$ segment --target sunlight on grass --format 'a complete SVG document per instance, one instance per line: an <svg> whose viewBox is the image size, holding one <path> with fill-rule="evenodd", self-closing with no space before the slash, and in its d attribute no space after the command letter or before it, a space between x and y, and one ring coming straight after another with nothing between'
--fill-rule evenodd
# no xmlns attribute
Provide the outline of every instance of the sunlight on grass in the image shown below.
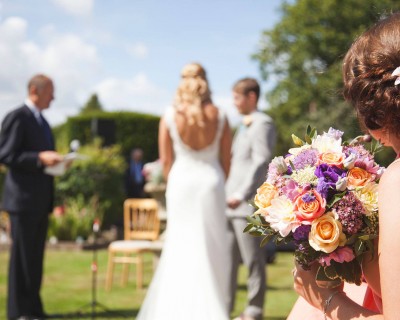
<svg viewBox="0 0 400 320"><path fill-rule="evenodd" d="M55 251L50 250L46 252L44 280L43 284L42 295L46 311L50 314L58 314L63 315L74 314L78 311L89 316L87 318L79 317L79 319L90 319L91 306L90 304L92 295L91 288L92 282L91 269L92 253L88 251ZM152 258L150 254L146 256L144 281L145 289L137 291L134 277L134 270L132 266L130 277L126 287L121 287L120 278L121 268L117 265L114 275L114 284L110 293L104 290L107 255L106 250L100 250L98 256L97 301L110 310L127 315L129 319L134 319L144 298L147 287L151 280L152 274ZM279 253L275 263L267 266L268 278L268 288L265 300L265 312L264 320L284 320L288 314L297 297L292 288L293 282L291 272L293 265L293 258L291 253ZM6 277L8 265L8 253L3 251L0 254L0 319L6 319ZM235 309L231 316L236 316L240 314L246 304L246 277L247 271L241 266L239 277L239 287ZM99 317L95 319L110 319L110 317ZM101 307L95 310L101 313ZM117 315L111 319L119 319ZM70 320L75 317L71 315Z"/></svg>

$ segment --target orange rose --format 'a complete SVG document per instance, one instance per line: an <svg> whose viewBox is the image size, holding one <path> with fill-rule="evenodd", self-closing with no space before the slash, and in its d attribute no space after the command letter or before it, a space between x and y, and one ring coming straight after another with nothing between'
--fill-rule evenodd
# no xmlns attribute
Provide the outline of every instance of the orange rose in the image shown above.
<svg viewBox="0 0 400 320"><path fill-rule="evenodd" d="M329 212L313 221L311 226L311 230L309 234L309 243L311 247L318 251L322 251L328 253L332 252L339 246L344 246L347 240L345 235L342 231L342 226L340 221L336 220L333 212Z"/></svg>
<svg viewBox="0 0 400 320"><path fill-rule="evenodd" d="M276 187L269 183L265 182L257 189L257 193L254 199L254 201L255 205L260 209L255 213L261 213L263 210L271 205L271 200L277 196L278 194Z"/></svg>
<svg viewBox="0 0 400 320"><path fill-rule="evenodd" d="M326 153L319 154L319 163L324 163L333 166L342 167L344 159L344 155L342 153L324 152Z"/></svg>
<svg viewBox="0 0 400 320"><path fill-rule="evenodd" d="M299 221L309 224L315 219L321 216L325 211L326 201L317 191L313 190L307 190L301 194L296 198L294 210Z"/></svg>
<svg viewBox="0 0 400 320"><path fill-rule="evenodd" d="M347 175L348 181L348 186L350 189L354 189L356 187L364 186L365 184L371 180L371 174L365 170L361 168L357 167L355 167L350 170L349 171Z"/></svg>

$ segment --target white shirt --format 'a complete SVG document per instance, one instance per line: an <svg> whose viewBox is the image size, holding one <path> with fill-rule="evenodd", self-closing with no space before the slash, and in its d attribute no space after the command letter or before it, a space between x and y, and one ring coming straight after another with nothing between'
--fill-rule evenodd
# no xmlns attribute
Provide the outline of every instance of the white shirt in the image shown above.
<svg viewBox="0 0 400 320"><path fill-rule="evenodd" d="M40 109L28 98L26 98L24 103L31 111L34 115L36 119L40 125L42 124L41 113Z"/></svg>

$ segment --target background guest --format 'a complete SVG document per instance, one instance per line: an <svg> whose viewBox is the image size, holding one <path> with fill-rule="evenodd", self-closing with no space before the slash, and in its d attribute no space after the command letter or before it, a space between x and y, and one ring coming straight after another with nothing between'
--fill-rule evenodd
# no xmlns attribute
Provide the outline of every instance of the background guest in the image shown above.
<svg viewBox="0 0 400 320"><path fill-rule="evenodd" d="M139 148L136 148L131 151L128 167L125 174L125 189L127 198L144 198L145 194L144 190L145 178L143 174L143 150Z"/></svg>

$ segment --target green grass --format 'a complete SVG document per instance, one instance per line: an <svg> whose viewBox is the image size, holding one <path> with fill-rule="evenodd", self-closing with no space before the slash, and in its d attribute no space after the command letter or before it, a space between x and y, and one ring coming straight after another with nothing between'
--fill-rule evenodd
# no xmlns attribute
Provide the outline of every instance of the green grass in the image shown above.
<svg viewBox="0 0 400 320"><path fill-rule="evenodd" d="M58 251L48 250L46 254L44 279L42 289L42 295L46 312L50 314L61 314L63 319L91 319L91 269L92 253L88 251ZM293 267L292 253L279 253L275 263L267 266L268 278L268 288L265 300L265 312L264 320L285 320L297 297L292 288L293 281L291 271ZM146 289L140 290L136 289L134 278L132 274L126 287L121 287L119 280L121 268L117 267L115 271L114 284L111 292L105 292L104 288L107 259L107 250L100 250L98 256L98 282L97 301L114 311L128 315L128 319L134 319L146 294ZM6 319L6 291L8 260L8 253L3 250L0 254L0 319ZM246 304L246 268L241 267L239 277L239 285L235 310L231 316L238 316ZM152 259L150 255L146 257L145 276L145 289L151 280L152 274ZM116 315L111 317L106 315L102 317L97 315L96 319L121 319ZM102 313L102 309L97 307L96 312ZM82 311L78 318L76 311ZM132 267L131 273L135 272Z"/></svg>

